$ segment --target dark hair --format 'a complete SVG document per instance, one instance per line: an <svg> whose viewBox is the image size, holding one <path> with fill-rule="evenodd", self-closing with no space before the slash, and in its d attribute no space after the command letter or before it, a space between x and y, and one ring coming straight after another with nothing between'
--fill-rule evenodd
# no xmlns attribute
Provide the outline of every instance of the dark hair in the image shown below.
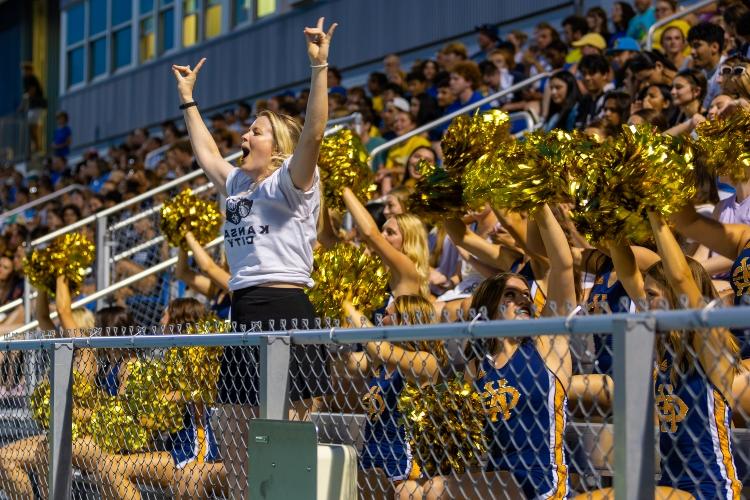
<svg viewBox="0 0 750 500"><path fill-rule="evenodd" d="M416 125L420 126L430 122L442 116L442 114L436 100L426 92L418 96L413 96L413 98L417 99L419 103L419 109L415 121Z"/></svg>
<svg viewBox="0 0 750 500"><path fill-rule="evenodd" d="M619 23L614 23L615 31L626 31L631 19L636 15L635 11L629 2L622 1L618 1L614 3L621 8L622 14L622 18Z"/></svg>
<svg viewBox="0 0 750 500"><path fill-rule="evenodd" d="M430 64L435 65L436 75L440 72L440 70L439 66L436 61L429 59L424 61L419 65L419 72L420 72L424 75L424 71L427 65Z"/></svg>
<svg viewBox="0 0 750 500"><path fill-rule="evenodd" d="M384 73L380 72L371 72L368 77L368 81L372 81L378 84L381 89L385 87L388 82L388 78Z"/></svg>
<svg viewBox="0 0 750 500"><path fill-rule="evenodd" d="M549 22L543 21L541 22L540 22L535 26L535 30L539 31L540 30L546 30L550 31L553 39L559 39L560 37L558 32Z"/></svg>
<svg viewBox="0 0 750 500"><path fill-rule="evenodd" d="M583 73L596 73L607 74L610 70L611 67L609 61L603 55L595 54L590 54L581 58L579 65L579 70Z"/></svg>
<svg viewBox="0 0 750 500"><path fill-rule="evenodd" d="M328 68L328 72L332 73L333 76L340 81L341 81L342 77L342 74L338 67L334 66L329 66Z"/></svg>
<svg viewBox="0 0 750 500"><path fill-rule="evenodd" d="M694 41L704 41L709 44L717 43L720 54L723 50L724 46L724 29L717 25L709 22L702 22L689 29L688 36L688 43L692 43Z"/></svg>
<svg viewBox="0 0 750 500"><path fill-rule="evenodd" d="M57 111L56 117L58 118L62 117L63 118L67 121L69 120L69 116L67 112L63 110L62 110L58 112Z"/></svg>
<svg viewBox="0 0 750 500"><path fill-rule="evenodd" d="M562 27L569 25L571 28L572 33L580 32L582 35L588 33L589 30L588 23L585 17L580 16L576 15L571 15L567 17L562 21Z"/></svg>
<svg viewBox="0 0 750 500"><path fill-rule="evenodd" d="M426 82L426 79L424 75L421 71L417 70L408 73L406 77L406 82L416 81L425 82Z"/></svg>
<svg viewBox="0 0 750 500"><path fill-rule="evenodd" d="M599 18L602 22L602 30L600 34L608 41L611 36L608 27L608 17L606 11L602 8L598 6L589 8L586 14L586 17L590 16Z"/></svg>
<svg viewBox="0 0 750 500"><path fill-rule="evenodd" d="M627 92L620 90L614 90L606 93L603 101L605 105L607 100L613 99L617 108L617 113L620 115L622 122L626 122L629 117L630 112L631 96Z"/></svg>
<svg viewBox="0 0 750 500"><path fill-rule="evenodd" d="M568 49L567 45L563 41L559 39L555 39L550 42L544 50L555 50L564 54L567 53Z"/></svg>
<svg viewBox="0 0 750 500"><path fill-rule="evenodd" d="M699 87L700 93L697 99L701 104L704 99L707 91L707 80L705 75L702 71L695 69L686 69L676 73L675 80L677 77L681 77L689 81L691 85Z"/></svg>
<svg viewBox="0 0 750 500"><path fill-rule="evenodd" d="M125 307L119 306L110 306L98 310L95 315L95 323L98 328L102 328L104 335L124 335L129 327L134 326L134 321L129 311Z"/></svg>
<svg viewBox="0 0 750 500"><path fill-rule="evenodd" d="M479 69L483 77L484 76L491 75L499 71L496 65L490 61L486 60L479 63Z"/></svg>
<svg viewBox="0 0 750 500"><path fill-rule="evenodd" d="M738 20L736 24L736 31L737 35L742 37L746 37L750 36L750 10L741 16Z"/></svg>
<svg viewBox="0 0 750 500"><path fill-rule="evenodd" d="M382 87L383 90L389 90L393 92L398 96L399 96L403 97L404 93L404 88L399 85L395 83L391 82L387 82L385 86Z"/></svg>
<svg viewBox="0 0 750 500"><path fill-rule="evenodd" d="M649 89L653 87L657 88L665 101L669 102L669 106L662 112L657 112L657 114L662 114L667 123L670 123L676 112L673 103L673 99L671 93L671 89L669 86L662 84L650 84L643 87L638 94L638 100L642 101L645 97ZM651 123L649 120L644 117L647 122Z"/></svg>
<svg viewBox="0 0 750 500"><path fill-rule="evenodd" d="M653 109L642 109L632 114L632 116L637 116L643 119L647 123L652 126L658 131L661 132L667 129L669 125L669 121L663 112L660 112Z"/></svg>
<svg viewBox="0 0 750 500"><path fill-rule="evenodd" d="M250 114L252 114L252 106L249 104L243 101L241 101L237 103L237 107L245 110Z"/></svg>
<svg viewBox="0 0 750 500"><path fill-rule="evenodd" d="M171 301L166 309L169 316L169 321L170 325L177 325L182 326L190 324L194 324L206 318L207 312L204 306L199 301L194 298L178 298Z"/></svg>
<svg viewBox="0 0 750 500"><path fill-rule="evenodd" d="M677 69L673 62L668 59L660 51L644 51L636 54L630 58L626 64L626 66L634 74L641 71L655 69L657 62L669 70L676 71Z"/></svg>
<svg viewBox="0 0 750 500"><path fill-rule="evenodd" d="M385 204L381 202L370 202L365 205L365 208L373 219L379 229L386 222L386 218L384 212Z"/></svg>
<svg viewBox="0 0 750 500"><path fill-rule="evenodd" d="M81 212L79 208L77 206L70 204L66 204L68 205L63 206L61 211L64 215L65 210L71 210L75 213L77 221L78 220L80 220L81 216Z"/></svg>
<svg viewBox="0 0 750 500"><path fill-rule="evenodd" d="M567 87L567 91L565 99L561 105L550 102L549 117L555 114L559 114L558 124L564 124L567 122L569 115L575 107L580 98L580 93L577 81L573 74L566 70L560 70L550 75L550 80L555 79L563 81Z"/></svg>

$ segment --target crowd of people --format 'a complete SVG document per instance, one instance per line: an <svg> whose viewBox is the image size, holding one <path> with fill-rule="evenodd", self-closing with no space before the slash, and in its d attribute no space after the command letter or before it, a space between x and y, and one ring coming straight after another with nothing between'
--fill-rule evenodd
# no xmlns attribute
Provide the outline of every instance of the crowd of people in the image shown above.
<svg viewBox="0 0 750 500"><path fill-rule="evenodd" d="M648 248L613 241L594 247L579 233L564 206L542 204L526 214L491 206L428 222L409 212L408 200L422 175L418 162L442 163L441 139L448 125L411 138L371 161L378 194L367 203L346 187L341 195L355 228L341 227L342 215L321 203L316 160L326 119L360 112L363 121L354 128L367 150L536 74L551 73L535 85L479 108L532 112L546 130L582 131L599 141L617 136L624 124L650 124L654 134L691 135L703 120L750 112L749 48L750 4L730 0L657 29L652 51L643 49L650 26L679 9L673 0L616 2L610 16L599 7L562 20L563 36L550 24L539 23L531 40L519 31L501 38L495 26L477 27L479 52L470 55L460 42L447 43L434 60L418 61L406 72L396 54L384 58L384 71L370 74L366 88L344 88L341 72L328 64L328 46L334 30L306 29L312 74L309 91L285 94L210 116L210 130L191 97L202 64L174 67L189 143L174 124L165 124L162 139L137 130L105 160L92 152L72 170L60 156L50 162L51 175L32 180L11 173L3 194L10 206L73 182L87 186L56 203L37 207L4 229L0 281L9 301L18 296L24 241L195 169L194 160L227 198L226 231L251 232L257 237L226 245L222 261L212 259L189 232L184 238L195 262L181 249L176 275L221 318L266 329L279 320L314 322L315 312L302 290L310 286L314 247L354 244L379 257L388 272L390 298L380 306L386 323L409 324L467 319L523 320L574 313L573 304L582 304L592 314L703 306L712 301L739 306L750 294L750 166L745 167L744 181L718 179L726 196L720 200L715 181L669 220L654 212L647 214L654 245ZM368 342L358 351L292 346L290 416L302 419L319 410L367 414L360 460L365 485L379 475L397 498L454 498L467 495L461 475L503 491L511 498L561 498L587 489L562 445L568 420L590 421L593 407L603 422L611 421L612 336L593 335L585 357L564 334L523 339L502 338L453 346L442 342ZM732 441L732 426L746 427L750 418L750 330L715 329L657 334L654 382L661 460L658 498L741 498L743 469L750 453ZM74 463L106 483L116 498L138 498L135 485L144 475L163 478L165 487L202 497L212 489L235 498L246 492L247 424L258 408L257 349L234 346L223 353L217 399L219 440L211 445L209 423L194 406L187 418L205 456L183 473L174 454L113 454L86 440L74 442ZM460 372L481 401L487 449L467 473L426 473L421 468L434 457L416 455L397 401L408 384L424 387L438 384ZM30 492L27 474L45 454L45 436L0 448L0 483L9 492ZM108 394L118 395L125 383L127 360L101 359L105 376L90 379ZM206 310L189 315L177 300L168 307L163 323L190 323L208 315ZM62 329L110 326L100 311L98 320L60 315ZM369 318L356 308L357 297L347 297L340 306L353 327L367 326ZM357 402L341 401L331 394L348 386L358 395ZM222 159L239 146L244 153L237 169ZM613 493L606 488L586 493L588 498L606 498ZM613 437L603 431L598 440L604 454ZM36 305L40 321L49 315L42 296ZM70 306L58 293L58 312ZM159 464L157 469L140 468L139 463ZM125 302L116 312L128 316Z"/></svg>

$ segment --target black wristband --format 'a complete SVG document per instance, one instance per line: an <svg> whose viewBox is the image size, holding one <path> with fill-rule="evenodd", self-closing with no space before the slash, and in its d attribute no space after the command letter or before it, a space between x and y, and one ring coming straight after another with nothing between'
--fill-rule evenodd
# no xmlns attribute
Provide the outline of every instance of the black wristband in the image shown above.
<svg viewBox="0 0 750 500"><path fill-rule="evenodd" d="M190 107L195 106L197 107L197 103L195 101L191 101L191 102L184 103L179 106L180 110L184 110Z"/></svg>

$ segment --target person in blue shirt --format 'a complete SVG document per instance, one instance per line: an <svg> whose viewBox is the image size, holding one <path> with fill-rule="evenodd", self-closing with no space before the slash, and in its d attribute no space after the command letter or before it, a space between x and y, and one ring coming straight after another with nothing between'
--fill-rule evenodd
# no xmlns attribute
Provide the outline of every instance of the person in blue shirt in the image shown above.
<svg viewBox="0 0 750 500"><path fill-rule="evenodd" d="M68 124L68 115L66 111L61 111L56 114L57 127L54 132L51 147L55 156L62 157L67 157L70 152L70 145L72 141L72 132Z"/></svg>
<svg viewBox="0 0 750 500"><path fill-rule="evenodd" d="M444 115L448 115L480 100L485 97L476 89L480 86L482 77L481 72L477 64L472 61L461 61L455 65L450 74L449 84L451 93L456 97L455 101L444 108ZM470 111L469 114L488 110L492 108L489 103L481 106ZM448 122L434 129L442 134L446 131L450 123Z"/></svg>
<svg viewBox="0 0 750 500"><path fill-rule="evenodd" d="M656 21L655 10L652 5L652 0L635 0L634 3L637 13L629 22L626 35L639 41L643 41L647 34L649 29Z"/></svg>

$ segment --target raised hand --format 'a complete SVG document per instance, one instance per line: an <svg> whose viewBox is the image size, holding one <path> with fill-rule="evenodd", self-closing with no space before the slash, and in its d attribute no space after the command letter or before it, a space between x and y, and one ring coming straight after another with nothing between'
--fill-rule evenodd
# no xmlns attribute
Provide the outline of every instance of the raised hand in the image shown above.
<svg viewBox="0 0 750 500"><path fill-rule="evenodd" d="M197 64L194 69L191 69L190 65L184 66L176 65L172 65L172 70L177 81L177 86L180 97L180 99L184 102L192 100L192 94L196 79L199 72L206 60L204 57Z"/></svg>
<svg viewBox="0 0 750 500"><path fill-rule="evenodd" d="M333 23L329 28L327 32L324 31L324 18L320 17L316 27L305 27L304 32L307 42L307 49L311 65L316 66L327 64L330 42L338 23Z"/></svg>

